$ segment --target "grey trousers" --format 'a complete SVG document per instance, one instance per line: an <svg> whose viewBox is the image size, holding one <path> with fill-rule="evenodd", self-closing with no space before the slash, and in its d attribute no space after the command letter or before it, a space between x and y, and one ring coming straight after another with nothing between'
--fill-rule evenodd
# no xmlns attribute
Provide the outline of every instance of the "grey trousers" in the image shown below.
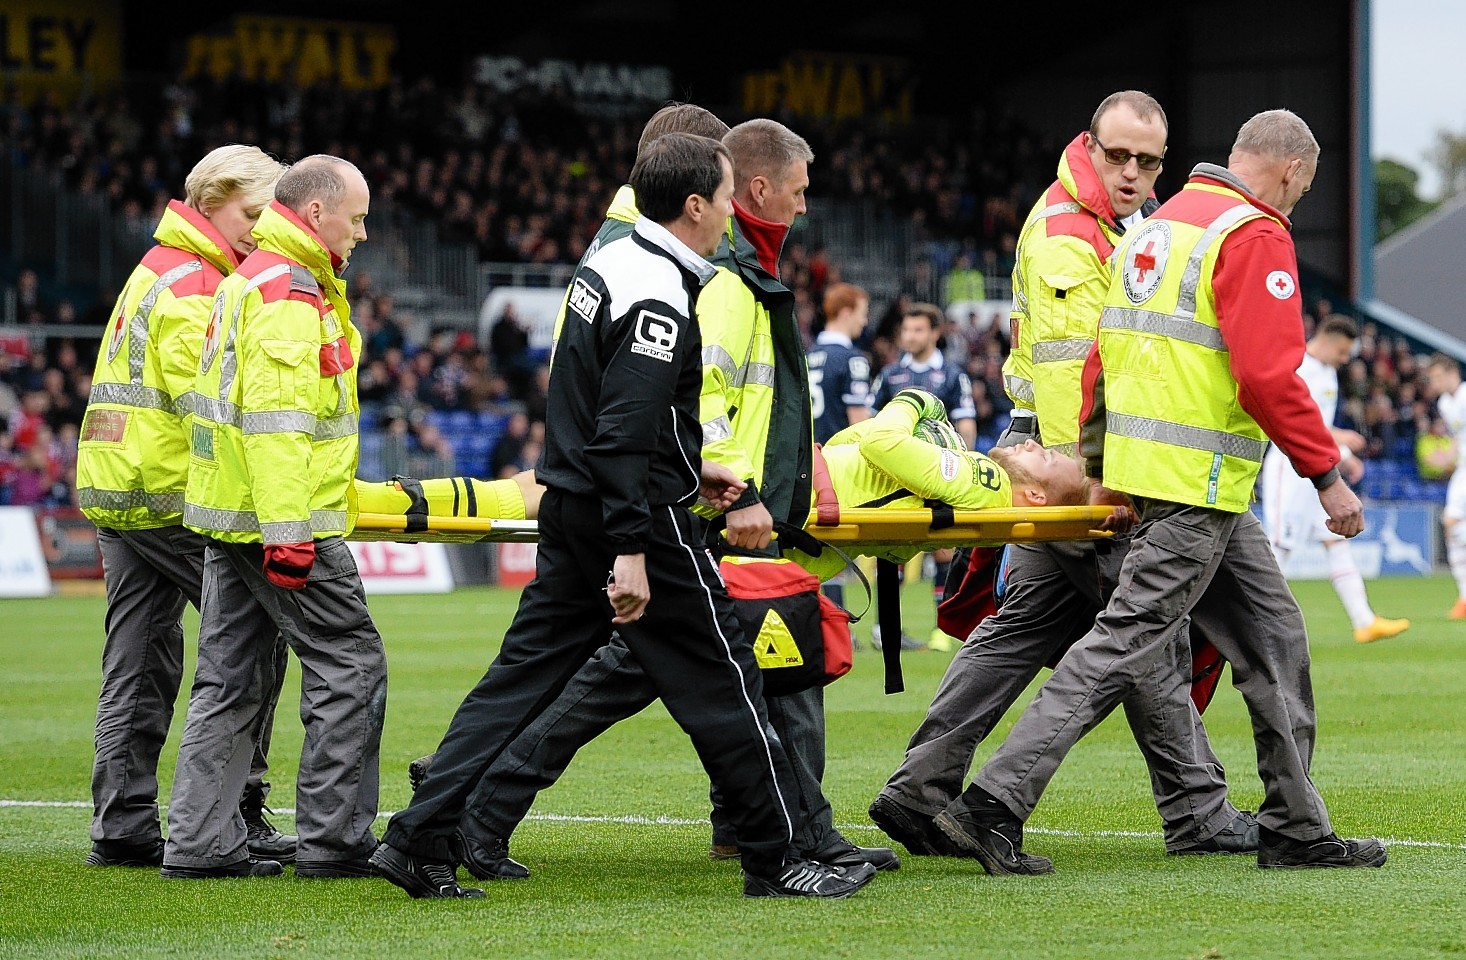
<svg viewBox="0 0 1466 960"><path fill-rule="evenodd" d="M98 538L103 561L107 603L101 685L96 722L92 791L94 811L90 831L91 840L142 844L161 839L156 773L184 672L184 635L181 616L187 603L200 607L206 538L180 525L150 529L122 531L99 527ZM278 684L263 703L246 788L264 798L270 786L264 782L269 735L279 692ZM283 670L286 647L272 627L277 662Z"/></svg>
<svg viewBox="0 0 1466 960"><path fill-rule="evenodd" d="M1097 545L1089 541L1011 546L1006 594L997 613L983 622L956 653L924 719L911 738L903 761L881 792L903 806L934 816L959 794L977 746L1042 669L1088 632L1115 586L1129 541L1121 540ZM1228 800L1225 777L1190 697L1188 647L1185 663L1173 663L1149 676L1124 697L1125 715L1147 764L1168 850L1202 842L1230 824L1239 812Z"/></svg>
<svg viewBox="0 0 1466 960"><path fill-rule="evenodd" d="M1177 664L1190 663L1182 628L1188 613L1231 665L1233 683L1242 695L1252 718L1259 774L1266 794L1256 817L1263 827L1304 842L1332 833L1327 811L1309 776L1315 729L1308 644L1302 615L1280 572L1257 517L1146 499L1137 503L1143 517L1121 571L1119 584L1091 630L1067 654L1018 721L1009 736L974 779L974 785L1001 800L1020 820L1028 818L1069 749L1128 697Z"/></svg>
<svg viewBox="0 0 1466 960"><path fill-rule="evenodd" d="M372 829L378 803L380 741L386 702L387 679L384 647L367 609L362 584L349 549L339 536L316 542L317 555L306 588L295 592L278 587L264 578L260 545L210 542L206 552L199 656L168 814L167 864L192 867L223 866L246 859L245 828L234 801L248 773L250 746L256 736L261 699L275 682L275 662L269 638L278 629L295 653L303 671L300 713L305 732L297 784L298 860L346 860L366 857L377 845Z"/></svg>
<svg viewBox="0 0 1466 960"><path fill-rule="evenodd" d="M656 698L657 692L640 664L617 633L571 679L559 695L504 750L487 769L466 812L486 836L508 838L530 810L536 794L556 782L578 750L614 724L639 712ZM796 695L763 698L770 726L783 746L794 775L795 790L788 791L786 802L797 805L793 848L803 854L823 847L834 834L832 809L821 788L825 762L822 687ZM738 837L713 790L713 842L734 845Z"/></svg>

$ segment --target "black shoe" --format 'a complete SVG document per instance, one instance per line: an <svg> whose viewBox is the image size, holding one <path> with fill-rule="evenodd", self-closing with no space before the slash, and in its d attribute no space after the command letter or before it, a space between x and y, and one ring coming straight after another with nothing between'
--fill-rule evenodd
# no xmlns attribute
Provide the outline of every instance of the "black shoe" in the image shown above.
<svg viewBox="0 0 1466 960"><path fill-rule="evenodd" d="M350 859L320 860L296 860L294 873L297 878L326 879L349 878L371 878L380 876L368 857Z"/></svg>
<svg viewBox="0 0 1466 960"><path fill-rule="evenodd" d="M164 863L160 872L161 877L169 879L212 879L280 876L283 872L283 866L280 862L272 860L262 860L251 858L224 866L210 867L196 867L170 866Z"/></svg>
<svg viewBox="0 0 1466 960"><path fill-rule="evenodd" d="M969 802L969 795L965 793L934 818L935 825L966 855L976 858L989 875L1040 875L1054 872L1052 862L1047 858L1022 851L1022 823L995 799L975 807Z"/></svg>
<svg viewBox="0 0 1466 960"><path fill-rule="evenodd" d="M876 870L867 864L851 868L840 868L805 860L791 860L784 864L775 875L761 876L744 871L744 895L750 897L812 897L842 899L855 893L875 876Z"/></svg>
<svg viewBox="0 0 1466 960"><path fill-rule="evenodd" d="M823 846L806 854L804 858L831 866L846 867L868 864L878 871L894 871L899 869L901 864L898 855L889 847L861 847L836 834Z"/></svg>
<svg viewBox="0 0 1466 960"><path fill-rule="evenodd" d="M1386 848L1376 839L1342 839L1333 833L1312 841L1297 841L1262 827L1260 834L1258 852L1258 867L1263 868L1292 869L1329 868L1381 867L1387 860Z"/></svg>
<svg viewBox="0 0 1466 960"><path fill-rule="evenodd" d="M456 880L454 864L444 862L419 860L382 842L368 859L380 875L406 891L412 898L482 898L486 895L482 889L460 887Z"/></svg>
<svg viewBox="0 0 1466 960"><path fill-rule="evenodd" d="M268 811L261 800L255 800L248 795L241 801L240 810L246 826L246 848L251 857L261 860L272 860L284 863L295 862L298 845L298 836L284 834L273 826L264 814Z"/></svg>
<svg viewBox="0 0 1466 960"><path fill-rule="evenodd" d="M888 836L900 843L913 855L965 857L966 853L958 848L935 825L931 817L903 805L884 794L879 794L868 809L869 818Z"/></svg>
<svg viewBox="0 0 1466 960"><path fill-rule="evenodd" d="M1216 834L1198 843L1167 851L1171 855L1232 854L1257 852L1259 844L1259 827L1254 815L1249 811L1240 811L1233 821Z"/></svg>
<svg viewBox="0 0 1466 960"><path fill-rule="evenodd" d="M85 860L86 865L100 867L161 867L163 860L164 841L161 839L139 843L130 843L122 841L95 841Z"/></svg>
<svg viewBox="0 0 1466 960"><path fill-rule="evenodd" d="M508 839L496 838L486 841L469 837L460 830L456 832L450 842L450 849L455 858L475 877L482 880L512 880L527 879L531 870L509 856Z"/></svg>
<svg viewBox="0 0 1466 960"><path fill-rule="evenodd" d="M411 789L415 792L426 777L435 758L435 754L431 754L413 761L408 766L408 773Z"/></svg>

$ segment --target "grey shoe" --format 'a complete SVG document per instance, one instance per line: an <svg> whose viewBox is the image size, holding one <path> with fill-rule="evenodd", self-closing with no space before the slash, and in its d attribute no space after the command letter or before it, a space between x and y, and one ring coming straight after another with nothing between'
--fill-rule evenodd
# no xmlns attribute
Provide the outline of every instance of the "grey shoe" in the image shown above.
<svg viewBox="0 0 1466 960"><path fill-rule="evenodd" d="M482 889L460 887L457 881L453 864L446 862L421 860L382 842L368 859L381 876L403 889L413 898L482 898L486 895Z"/></svg>
<svg viewBox="0 0 1466 960"><path fill-rule="evenodd" d="M900 859L890 847L866 847L858 846L836 833L819 849L810 851L805 854L805 859L832 866L846 868L867 864L879 871L894 871L900 868Z"/></svg>
<svg viewBox="0 0 1466 960"><path fill-rule="evenodd" d="M367 856L353 859L339 860L296 860L294 873L297 878L321 879L376 878L379 874Z"/></svg>
<svg viewBox="0 0 1466 960"><path fill-rule="evenodd" d="M903 631L900 641L900 649L904 651L920 651L928 649L927 645ZM882 650L881 628L877 625L872 627L871 643L872 649L878 651Z"/></svg>
<svg viewBox="0 0 1466 960"><path fill-rule="evenodd" d="M138 843L132 843L121 841L95 841L85 860L86 865L100 867L160 867L163 862L164 842L160 839Z"/></svg>
<svg viewBox="0 0 1466 960"><path fill-rule="evenodd" d="M1054 872L1052 861L1045 857L1029 854L1022 850L1022 822L997 800L983 793L972 795L972 787L935 817L933 822L957 847L980 862L989 875L1040 875Z"/></svg>
<svg viewBox="0 0 1466 960"><path fill-rule="evenodd" d="M885 834L900 843L913 855L968 856L965 852L956 847L934 824L933 818L903 805L884 794L879 794L868 809L868 816Z"/></svg>
<svg viewBox="0 0 1466 960"><path fill-rule="evenodd" d="M805 897L842 899L855 893L875 876L876 870L867 864L859 867L844 869L804 860L792 860L785 863L774 875L764 876L745 871L744 895L750 897L772 897L776 898Z"/></svg>
<svg viewBox="0 0 1466 960"><path fill-rule="evenodd" d="M298 845L298 837L281 833L264 815L270 810L265 804L265 790L257 787L247 787L240 800L239 809L246 828L246 847L251 858L289 863L295 861Z"/></svg>
<svg viewBox="0 0 1466 960"><path fill-rule="evenodd" d="M469 836L459 829L450 841L450 849L454 856L472 875L481 880L511 880L526 879L531 875L529 869L509 856L509 845L507 839L495 837L487 841Z"/></svg>
<svg viewBox="0 0 1466 960"><path fill-rule="evenodd" d="M1237 817L1219 832L1206 839L1190 845L1167 851L1168 855L1192 855L1254 853L1259 849L1259 826L1254 815L1249 811L1239 811Z"/></svg>
<svg viewBox="0 0 1466 960"><path fill-rule="evenodd" d="M254 877L269 877L280 876L283 872L283 867L280 862L272 860L259 860L252 857L235 863L212 867L197 867L169 866L165 861L160 872L161 877L168 879L230 879Z"/></svg>
<svg viewBox="0 0 1466 960"><path fill-rule="evenodd" d="M244 817L247 835L246 848L251 857L262 860L272 860L284 863L295 862L298 845L298 836L283 834L265 816L266 808L262 806L247 811L242 805L241 812Z"/></svg>
<svg viewBox="0 0 1466 960"><path fill-rule="evenodd" d="M1332 833L1313 841L1298 841L1262 828L1259 833L1258 868L1288 869L1382 867L1387 859L1387 851L1378 839L1341 839Z"/></svg>

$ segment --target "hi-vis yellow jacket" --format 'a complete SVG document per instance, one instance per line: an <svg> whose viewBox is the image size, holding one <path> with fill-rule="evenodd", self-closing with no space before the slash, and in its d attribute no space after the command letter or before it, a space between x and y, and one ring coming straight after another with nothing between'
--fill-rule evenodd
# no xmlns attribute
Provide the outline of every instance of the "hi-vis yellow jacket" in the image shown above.
<svg viewBox="0 0 1466 960"><path fill-rule="evenodd" d="M1130 232L1113 256L1114 279L1101 317L1098 347L1085 369L1087 402L1081 445L1091 477L1098 471L1109 488L1142 497L1236 513L1247 511L1270 435L1301 474L1321 488L1337 479L1338 449L1297 370L1304 348L1296 259L1286 217L1247 191L1246 185L1227 169L1202 163L1181 192L1161 207L1143 226Z"/></svg>
<svg viewBox="0 0 1466 960"><path fill-rule="evenodd" d="M205 329L217 287L238 265L238 255L200 212L176 200L170 203L153 235L159 244L150 250L131 274L116 304L96 362L88 408L82 425L77 462L78 502L85 515L99 526L114 529L148 529L181 523L189 460L189 443L185 419Z"/></svg>
<svg viewBox="0 0 1466 960"><path fill-rule="evenodd" d="M1081 133L1068 145L1060 160L1057 179L1034 205L1019 235L1012 278L1013 304L1011 313L1012 347L1004 368L1005 389L1017 408L1035 412L1044 445L1074 457L1078 444L1082 367L1095 337L1111 277L1106 263L1121 235L1107 191L1097 176Z"/></svg>
<svg viewBox="0 0 1466 960"><path fill-rule="evenodd" d="M735 203L735 215L730 219L725 238L710 261L719 269L697 298L696 311L703 338L703 378L699 413L703 435L702 458L727 466L741 479L752 481L732 510L762 501L774 519L802 526L810 508L813 430L806 356L794 313L794 294L760 261L759 252L746 233L745 223L771 237L788 229L753 216ZM701 502L692 509L703 517L716 517L716 512Z"/></svg>
<svg viewBox="0 0 1466 960"><path fill-rule="evenodd" d="M348 532L348 498L358 461L357 363L362 339L350 321L345 282L337 273L340 262L293 212L272 201L254 230L259 246L219 288L204 339L192 406L191 455L184 519L189 528L224 542L298 543Z"/></svg>

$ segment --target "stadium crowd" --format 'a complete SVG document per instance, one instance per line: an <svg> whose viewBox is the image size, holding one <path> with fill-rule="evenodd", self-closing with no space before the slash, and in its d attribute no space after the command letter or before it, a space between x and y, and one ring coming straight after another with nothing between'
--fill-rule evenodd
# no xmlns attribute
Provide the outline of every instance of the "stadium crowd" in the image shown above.
<svg viewBox="0 0 1466 960"><path fill-rule="evenodd" d="M211 143L252 142L283 158L321 149L358 163L378 200L394 201L440 226L444 240L474 244L486 261L568 263L582 256L619 178L629 168L640 120L581 116L560 97L531 90L499 95L473 84L449 90L428 77L370 92L202 77L175 81L153 92L83 97L68 106L48 92L28 103L13 86L0 95L0 142L8 163L59 171L70 191L106 199L117 213L149 231L182 181L184 160ZM1005 318L976 307L1010 272L1021 212L1048 177L1048 151L1007 114L977 114L959 142L917 137L908 144L833 125L806 124L818 161L810 166L812 197L870 199L913 223L922 250L899 299L888 304L857 343L877 370L897 358L895 332L906 304L930 300L952 308L941 349L971 376L980 442L995 441L1011 409L1000 371L1009 345ZM464 329L423 330L364 274L354 278L353 306L367 343L361 386L364 422L363 474L375 479L395 474L504 476L532 464L540 448L547 367L510 308L485 344ZM0 503L66 505L74 501L75 434L88 390L94 339L19 334L0 340ZM1368 440L1367 458L1393 465L1387 474L1436 478L1423 456L1441 432L1420 359L1406 341L1364 324L1357 354L1341 374L1340 426L1358 430ZM796 313L807 348L824 323L820 308L824 287L845 277L829 249L795 241L786 246L781 272L796 296ZM70 299L49 299L35 270L21 268L5 278L21 326L100 324L117 291L97 291L96 305L82 317ZM1321 299L1310 309L1310 325L1333 309Z"/></svg>

